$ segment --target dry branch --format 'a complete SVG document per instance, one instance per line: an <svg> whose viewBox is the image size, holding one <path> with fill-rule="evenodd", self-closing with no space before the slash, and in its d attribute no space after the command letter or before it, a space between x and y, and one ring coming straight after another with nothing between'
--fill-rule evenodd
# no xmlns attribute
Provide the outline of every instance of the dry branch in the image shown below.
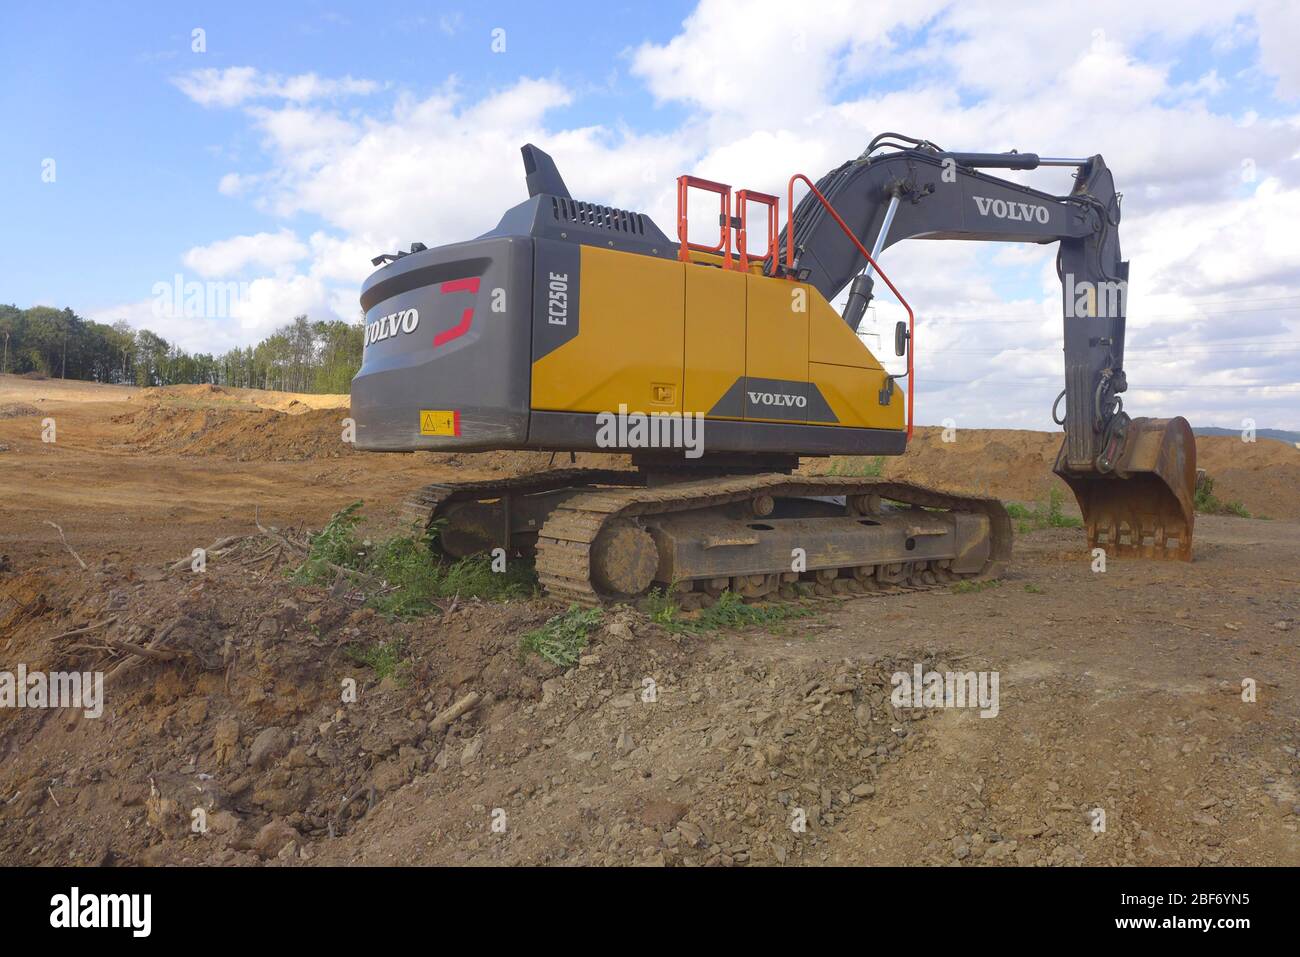
<svg viewBox="0 0 1300 957"><path fill-rule="evenodd" d="M435 734L443 730L458 718L476 707L482 696L477 692L471 692L437 715L430 724L429 728L430 732Z"/></svg>
<svg viewBox="0 0 1300 957"><path fill-rule="evenodd" d="M60 526L52 521L45 520L45 523L53 527L58 531L61 541L83 570L89 570L86 564L69 544Z"/></svg>
<svg viewBox="0 0 1300 957"><path fill-rule="evenodd" d="M289 537L285 534L281 532L273 526L269 528L262 525L259 520L257 507L255 505L255 525L262 534L268 537L281 542L293 548L304 551L309 551L310 547L307 543L298 541Z"/></svg>
<svg viewBox="0 0 1300 957"><path fill-rule="evenodd" d="M105 627L118 621L118 616L111 616L100 621L53 636L50 640L55 641L63 639L87 634Z"/></svg>
<svg viewBox="0 0 1300 957"><path fill-rule="evenodd" d="M185 652L169 650L162 650L118 640L110 640L106 642L112 648L145 658L160 661L169 661L184 656Z"/></svg>
<svg viewBox="0 0 1300 957"><path fill-rule="evenodd" d="M248 536L236 535L222 537L203 550L208 555L214 556L218 553L244 540ZM190 565L193 560L192 554L174 561L169 567L168 571L179 571Z"/></svg>
<svg viewBox="0 0 1300 957"><path fill-rule="evenodd" d="M118 664L114 669L105 676L106 684L134 669L137 665L146 660L146 657L133 652L131 657ZM179 619L164 627L144 648L148 650L156 650L170 635L179 623Z"/></svg>

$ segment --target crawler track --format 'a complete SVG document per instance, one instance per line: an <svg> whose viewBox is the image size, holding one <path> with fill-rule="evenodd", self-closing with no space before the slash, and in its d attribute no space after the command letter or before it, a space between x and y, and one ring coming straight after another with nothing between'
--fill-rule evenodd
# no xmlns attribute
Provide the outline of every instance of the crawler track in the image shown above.
<svg viewBox="0 0 1300 957"><path fill-rule="evenodd" d="M656 488L617 488L600 490L576 496L556 509L539 534L536 568L541 583L555 598L591 606L619 597L603 593L593 580L591 563L592 545L603 530L616 520L642 518L744 502L761 493L781 498L798 497L878 495L883 499L931 509L978 512L989 516L991 533L990 557L979 571L959 576L955 573L924 575L930 569L920 569L904 583L912 589L932 587L961 579L996 578L1010 556L1012 535L1009 517L999 500L950 495L912 484L857 478L821 478L768 474L678 483ZM838 593L833 587L815 586L819 595ZM841 594L855 591L847 579Z"/></svg>
<svg viewBox="0 0 1300 957"><path fill-rule="evenodd" d="M633 486L645 483L642 475L633 471L572 468L552 470L485 482L433 483L419 488L405 499L401 506L401 515L404 522L426 528L440 516L440 511L454 502L482 499L510 494L525 495L573 486Z"/></svg>
<svg viewBox="0 0 1300 957"><path fill-rule="evenodd" d="M893 593L931 588L960 580L997 577L1011 553L1011 525L1003 506L995 499L951 495L920 486L877 479L797 476L776 473L700 479L646 488L644 474L633 471L565 468L488 482L436 483L417 490L402 504L405 518L424 527L448 514L448 507L460 502L483 501L573 489L573 494L554 507L537 534L536 568L541 585L556 599L588 606L629 597L612 591L593 576L593 546L604 531L620 526L639 527L656 519L697 511L703 517L762 496L779 499L874 496L886 501L931 510L987 515L990 539L987 559L976 571L952 572L947 561L910 561L888 582L855 574L852 562L839 569L823 567L799 581L771 587L749 597L845 597L868 592ZM707 604L709 597L697 590L694 597ZM685 591L704 588L702 581L685 587Z"/></svg>

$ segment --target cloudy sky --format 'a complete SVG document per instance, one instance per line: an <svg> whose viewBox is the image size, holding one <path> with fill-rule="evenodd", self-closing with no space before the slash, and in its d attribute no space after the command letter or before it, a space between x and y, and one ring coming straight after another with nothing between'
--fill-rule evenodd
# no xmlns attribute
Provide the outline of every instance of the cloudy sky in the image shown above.
<svg viewBox="0 0 1300 957"><path fill-rule="evenodd" d="M1195 425L1300 427L1300 5L1286 0L1031 2L659 2L652 3L166 4L7 3L0 11L0 111L7 133L0 159L0 301L68 306L102 322L123 318L198 352L254 342L296 314L357 319L357 292L376 253L473 237L526 195L517 147L531 140L554 155L575 197L646 211L671 233L675 177L683 171L782 195L792 171L817 176L860 152L875 133L891 130L931 139L949 149L1105 156L1124 195L1122 238L1131 269L1126 407L1133 415L1187 415ZM1061 383L1059 291L1050 247L918 242L891 247L882 263L918 311L918 422L1049 429L1049 407ZM155 284L182 279L245 281L248 294L229 317L160 318L154 314ZM1069 171L1053 169L1017 176L1047 191L1069 191ZM886 331L898 309L885 301L865 328Z"/></svg>

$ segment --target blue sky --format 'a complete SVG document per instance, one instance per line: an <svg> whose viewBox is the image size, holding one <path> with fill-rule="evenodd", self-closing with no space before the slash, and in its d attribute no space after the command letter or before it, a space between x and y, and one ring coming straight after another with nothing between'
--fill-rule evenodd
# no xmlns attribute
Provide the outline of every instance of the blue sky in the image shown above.
<svg viewBox="0 0 1300 957"><path fill-rule="evenodd" d="M0 154L0 181L7 217L26 226L0 234L5 280L0 299L24 304L69 304L83 311L138 297L189 248L234 234L278 228L278 220L216 191L223 174L258 165L258 141L238 112L201 110L170 81L187 70L250 65L276 73L367 76L393 85L378 100L404 90L427 93L455 74L472 87L506 86L522 75L562 75L585 94L570 107L555 111L554 122L575 126L622 120L646 129L674 124L681 110L656 106L642 85L628 83L620 55L633 41L671 37L691 5L668 3L579 4L575 15L558 24L546 4L454 4L411 4L409 14L392 19L374 4L7 3L0 7L0 57L6 78L0 86L0 114L6 118L8 144ZM507 57L489 50L490 30L507 22ZM78 248L76 287L69 289L66 250ZM191 30L206 30L206 53L191 51ZM55 158L56 182L43 183L41 161ZM557 56L557 43L577 55Z"/></svg>
<svg viewBox="0 0 1300 957"><path fill-rule="evenodd" d="M1135 414L1187 414L1203 424L1300 426L1300 255L1292 235L1300 197L1300 5L1277 0L1094 1L1084 10L1073 4L880 0L866 15L854 0L807 0L792 21L788 2L703 3L295 4L9 3L0 8L0 108L7 134L0 156L0 302L69 306L93 318L148 327L190 350L215 351L256 341L297 313L352 319L370 256L415 241L446 243L482 232L524 194L517 147L530 139L554 154L575 196L648 211L670 232L674 177L683 171L782 194L791 171L815 176L857 154L875 133L897 129L957 149L1105 155L1125 195L1124 246L1133 263L1128 366ZM1060 374L1059 298L1050 249L914 242L889 249L884 264L919 310L919 420L1044 428ZM233 315L159 316L153 290L179 273L185 280L245 282L246 295ZM1043 189L1067 191L1070 180L1059 169L1019 177ZM871 319L884 330L897 311L886 301ZM205 51L192 51L193 29L204 30ZM53 159L55 181L43 182L43 162Z"/></svg>

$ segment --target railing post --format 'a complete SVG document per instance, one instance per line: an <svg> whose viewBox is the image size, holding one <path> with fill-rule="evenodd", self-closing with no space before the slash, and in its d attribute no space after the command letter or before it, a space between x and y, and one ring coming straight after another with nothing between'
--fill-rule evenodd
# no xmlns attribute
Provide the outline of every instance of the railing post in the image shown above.
<svg viewBox="0 0 1300 957"><path fill-rule="evenodd" d="M913 434L914 363L915 343L915 319L913 310L870 253L812 181L805 174L797 173L791 176L788 185L788 209L786 253L786 277L794 280L793 250L795 231L795 208L793 191L796 180L802 180L866 260L870 268L874 269L907 312L909 333L909 347L907 351L907 370L904 375L908 380L907 403L907 437L909 442Z"/></svg>
<svg viewBox="0 0 1300 957"><path fill-rule="evenodd" d="M689 249L723 255L725 268L731 268L731 186L684 174L678 177L677 218L678 222L679 256L680 261L689 261ZM688 237L688 191L693 187L719 194L719 218L720 234L718 243L714 246L691 243Z"/></svg>
<svg viewBox="0 0 1300 957"><path fill-rule="evenodd" d="M739 222L737 249L739 260L737 268L741 271L748 271L749 259L747 244L747 207L749 202L761 203L767 207L768 215L768 248L763 258L771 258L776 266L777 232L779 217L779 198L773 195L742 189L735 194L736 212Z"/></svg>

